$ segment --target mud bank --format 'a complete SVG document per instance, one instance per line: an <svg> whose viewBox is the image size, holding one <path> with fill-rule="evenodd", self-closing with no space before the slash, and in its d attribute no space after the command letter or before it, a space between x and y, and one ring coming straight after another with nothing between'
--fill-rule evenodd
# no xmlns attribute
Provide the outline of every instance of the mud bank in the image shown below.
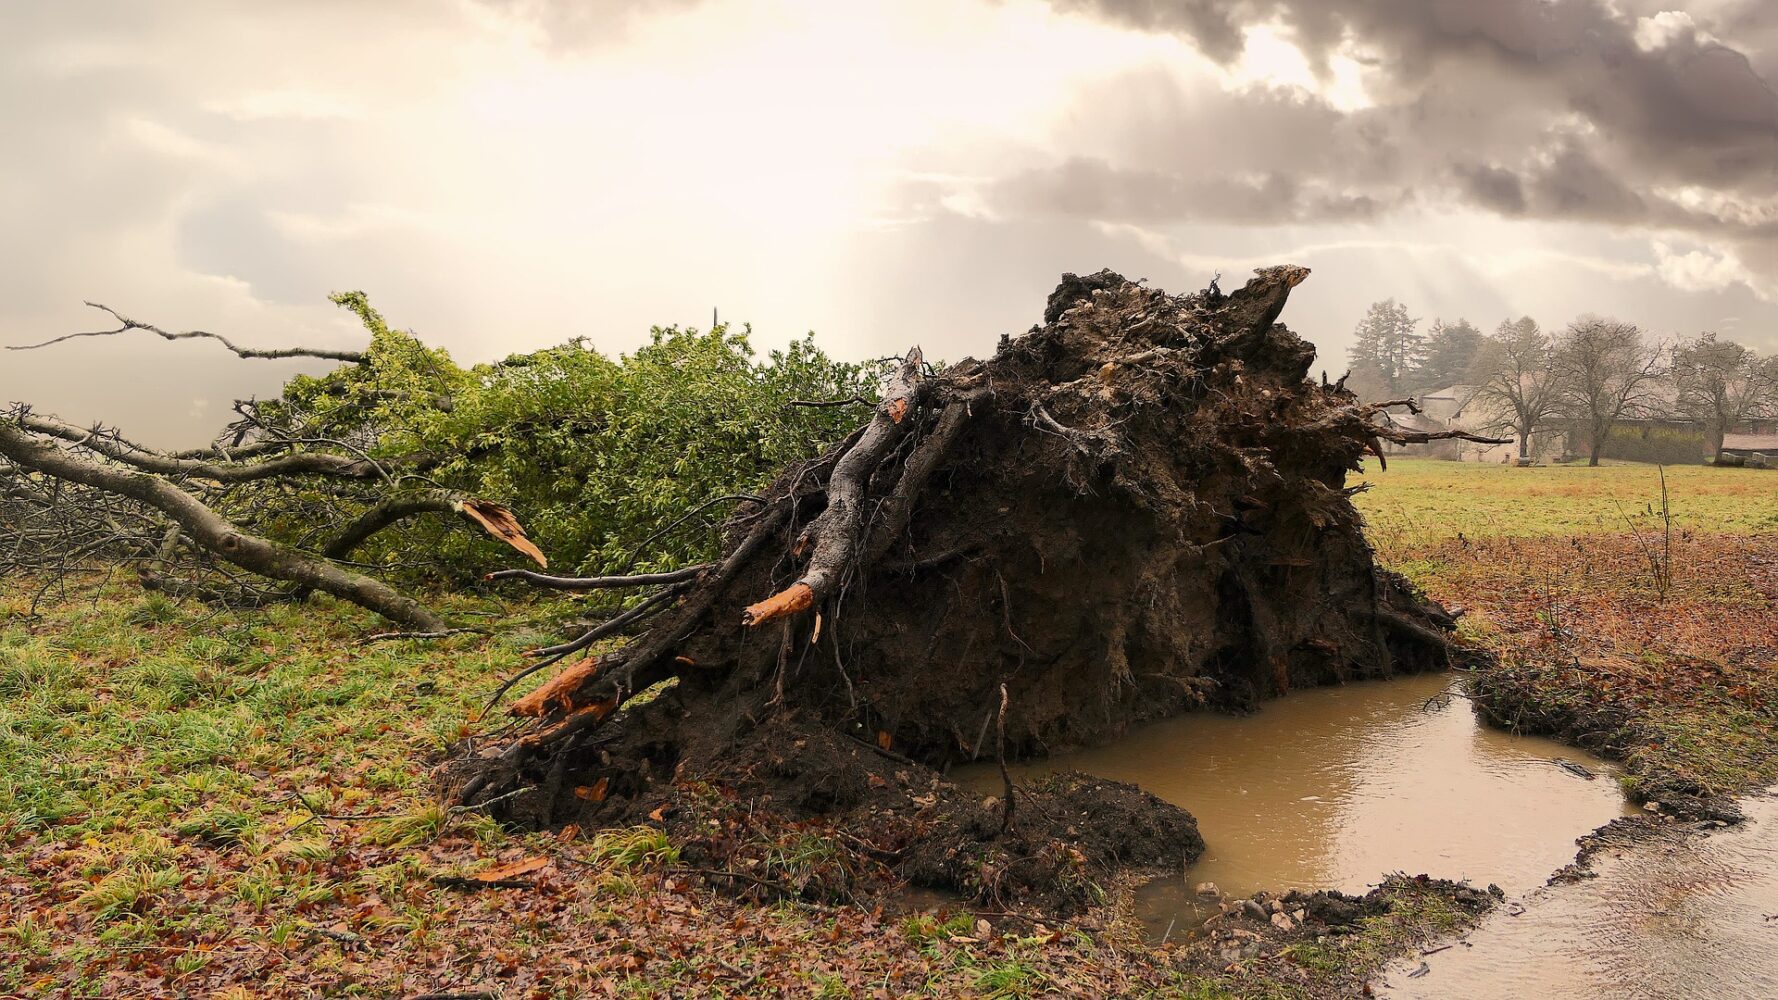
<svg viewBox="0 0 1778 1000"><path fill-rule="evenodd" d="M1661 739L1643 723L1644 704L1602 696L1591 690L1585 678L1587 666L1577 658L1572 664L1533 660L1504 665L1495 663L1472 673L1469 686L1475 705L1490 724L1510 732L1545 736L1613 758L1633 757L1638 748ZM1630 779L1624 783L1631 798L1657 812L1688 819L1737 822L1742 816L1730 789L1713 788L1674 769L1632 760L1627 767ZM1686 697L1681 692L1669 697Z"/></svg>

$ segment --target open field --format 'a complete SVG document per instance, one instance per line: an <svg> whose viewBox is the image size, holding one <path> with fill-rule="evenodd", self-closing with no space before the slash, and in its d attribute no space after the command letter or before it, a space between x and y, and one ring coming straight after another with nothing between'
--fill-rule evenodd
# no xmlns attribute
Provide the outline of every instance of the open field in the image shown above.
<svg viewBox="0 0 1778 1000"><path fill-rule="evenodd" d="M1577 465L1526 468L1393 457L1386 472L1369 461L1366 473L1351 478L1372 485L1354 500L1372 526L1373 539L1385 554L1456 537L1562 535L1624 532L1627 522L1646 532L1661 527L1661 470L1651 465L1620 463L1593 468ZM1722 534L1778 531L1778 471L1672 465L1664 469L1674 527Z"/></svg>
<svg viewBox="0 0 1778 1000"><path fill-rule="evenodd" d="M1011 914L903 913L890 906L720 891L666 834L647 827L598 835L520 833L433 802L430 769L449 745L500 725L472 720L489 690L546 631L521 620L535 605L460 602L454 609L506 620L499 639L467 635L433 643L357 644L377 627L369 615L331 603L224 614L119 587L47 603L35 618L25 587L0 590L0 955L0 994L59 996L381 997L443 992L486 997L661 996L1342 996L1403 943L1469 919L1410 882L1390 888L1396 907L1349 937L1282 945L1223 972L1187 949L1147 949L1115 908L1049 924ZM1624 756L1642 797L1685 802L1778 777L1778 535L1778 474L1701 468L1668 470L1675 529L1671 553L1657 536L1659 491L1653 467L1512 469L1397 460L1361 498L1384 558L1442 600L1468 608L1462 632L1502 658L1475 678L1483 702L1500 718ZM745 827L736 836L758 839L748 877L790 885L815 884L849 849L835 830ZM1669 584L1652 570L1651 553L1671 567ZM477 875L506 878L508 887L479 885ZM1624 532L1620 503L1642 538Z"/></svg>

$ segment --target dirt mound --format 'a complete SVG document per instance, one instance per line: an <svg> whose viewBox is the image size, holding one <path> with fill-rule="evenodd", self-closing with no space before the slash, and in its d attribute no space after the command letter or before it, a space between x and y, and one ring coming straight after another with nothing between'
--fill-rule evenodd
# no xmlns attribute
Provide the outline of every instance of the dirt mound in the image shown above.
<svg viewBox="0 0 1778 1000"><path fill-rule="evenodd" d="M1002 343L995 356L928 373L912 351L869 424L816 460L786 470L759 504L730 520L723 560L669 583L656 624L622 651L576 665L518 706L539 728L460 771L459 795L532 823L614 823L648 815L689 780L727 787L786 817L828 816L883 835L904 875L981 895L1099 878L1117 865L1177 865L1202 849L1189 816L1130 787L1073 776L986 806L939 777L953 761L1039 754L1113 738L1133 723L1204 706L1240 710L1288 689L1445 666L1449 617L1374 564L1344 478L1382 438L1407 439L1340 385L1306 380L1314 348L1276 321L1305 268L1269 268L1238 292L1173 296L1108 273L1066 277L1047 302L1044 325ZM617 712L633 696L669 680L673 687L648 705Z"/></svg>

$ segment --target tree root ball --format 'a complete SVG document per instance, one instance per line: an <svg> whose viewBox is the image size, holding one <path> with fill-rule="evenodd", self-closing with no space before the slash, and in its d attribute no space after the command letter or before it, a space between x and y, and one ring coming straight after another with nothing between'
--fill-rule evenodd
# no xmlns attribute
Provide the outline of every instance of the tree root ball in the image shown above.
<svg viewBox="0 0 1778 1000"><path fill-rule="evenodd" d="M993 357L929 371L913 351L868 424L818 458L786 469L763 498L728 522L723 557L679 589L645 634L552 695L552 710L512 743L457 762L448 773L457 797L523 823L592 826L695 815L705 826L718 799L856 832L901 876L990 898L1037 894L1059 904L1079 903L1117 867L1178 866L1203 850L1191 816L1131 787L1074 775L1013 793L1013 813L940 777L955 762L1026 757L1114 739L1133 724L1196 709L1243 710L1296 688L1447 667L1449 615L1376 566L1344 478L1397 430L1341 386L1307 379L1315 349L1276 321L1305 268L1265 268L1240 291L1171 295L1109 273L1065 277L1046 304L1043 325L1003 342Z"/></svg>

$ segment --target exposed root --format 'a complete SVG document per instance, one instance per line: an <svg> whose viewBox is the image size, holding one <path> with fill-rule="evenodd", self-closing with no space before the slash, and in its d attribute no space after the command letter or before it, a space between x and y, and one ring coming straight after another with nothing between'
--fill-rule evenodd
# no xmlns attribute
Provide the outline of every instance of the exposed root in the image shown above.
<svg viewBox="0 0 1778 1000"><path fill-rule="evenodd" d="M645 633L621 650L575 664L513 708L536 727L505 747L450 771L464 802L513 794L501 814L520 822L595 824L701 813L693 801L713 787L789 817L817 816L894 831L899 872L990 898L1034 892L1047 880L1082 886L1118 864L1178 864L1198 842L1189 817L1122 786L1079 779L1048 789L1013 788L986 804L941 780L935 768L989 751L999 760L1112 738L1130 723L1209 705L1236 708L1296 687L1445 666L1450 618L1374 565L1344 479L1380 441L1409 437L1340 386L1305 380L1314 349L1275 321L1305 268L1267 268L1238 292L1171 296L1107 273L1066 277L1046 305L1045 324L994 354L928 374L917 349L905 357L865 426L815 460L792 467L726 526L722 560L662 576L593 578L585 587L668 583L677 593ZM676 681L648 704L624 707L638 692ZM499 574L558 586L526 570ZM573 789L601 788L597 803Z"/></svg>

